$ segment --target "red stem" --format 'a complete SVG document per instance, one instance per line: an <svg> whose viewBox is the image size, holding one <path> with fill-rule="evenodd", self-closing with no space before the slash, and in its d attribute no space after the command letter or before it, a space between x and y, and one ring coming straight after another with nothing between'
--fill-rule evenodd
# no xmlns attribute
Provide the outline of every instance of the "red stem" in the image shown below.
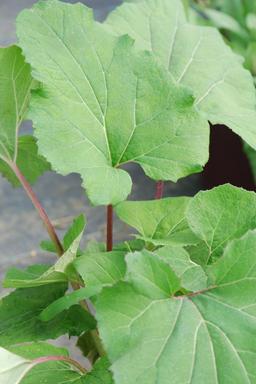
<svg viewBox="0 0 256 384"><path fill-rule="evenodd" d="M108 205L107 208L107 232L106 247L108 252L113 250L113 207L112 205Z"/></svg>
<svg viewBox="0 0 256 384"><path fill-rule="evenodd" d="M85 375L87 372L85 368L81 366L78 362L68 357L62 356L48 356L44 357L41 357L33 360L33 364L34 366L40 364L46 363L52 361L63 361L68 363L76 368Z"/></svg>
<svg viewBox="0 0 256 384"><path fill-rule="evenodd" d="M58 255L61 256L64 252L64 250L61 243L51 222L45 211L34 192L16 164L12 162L8 162L9 165L13 171L23 187L31 201L38 213L43 222L50 237L52 241L55 245Z"/></svg>
<svg viewBox="0 0 256 384"><path fill-rule="evenodd" d="M156 190L155 199L161 199L163 197L164 187L164 181L158 181L156 184Z"/></svg>

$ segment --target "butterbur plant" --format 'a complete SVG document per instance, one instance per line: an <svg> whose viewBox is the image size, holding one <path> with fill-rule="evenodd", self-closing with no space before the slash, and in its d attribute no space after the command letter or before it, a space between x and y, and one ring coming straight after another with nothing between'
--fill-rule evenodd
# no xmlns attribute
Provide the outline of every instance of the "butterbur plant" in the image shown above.
<svg viewBox="0 0 256 384"><path fill-rule="evenodd" d="M49 234L49 241L41 243L44 250L56 253L57 259L54 265L33 265L24 270L10 268L2 284L14 290L0 300L0 384L68 383L103 384L204 384L255 383L256 345L254 341L256 330L256 194L230 185L225 185L187 197L162 198L164 181L174 181L202 170L208 159L209 124L224 123L256 149L256 127L255 92L252 78L215 29L191 25L187 22L182 0L144 0L125 3L111 13L104 23L96 22L90 9L80 3L73 5L54 0L38 1L32 9L24 10L17 18L18 46L1 48L0 161L0 171L15 186L22 186L37 210ZM86 220L83 215L76 218L61 240L31 186L46 169L65 175L74 172L81 176L82 184L92 204L107 206L107 237L105 247L101 243L82 249L80 242L86 227ZM127 201L133 182L123 166L131 162L139 164L147 176L156 181L156 199L151 201ZM136 239L113 245L113 212L136 232ZM50 341L66 334L75 337L85 360L75 361L65 349L54 346ZM24 119L32 120L34 129L33 136L19 136L19 128Z"/></svg>

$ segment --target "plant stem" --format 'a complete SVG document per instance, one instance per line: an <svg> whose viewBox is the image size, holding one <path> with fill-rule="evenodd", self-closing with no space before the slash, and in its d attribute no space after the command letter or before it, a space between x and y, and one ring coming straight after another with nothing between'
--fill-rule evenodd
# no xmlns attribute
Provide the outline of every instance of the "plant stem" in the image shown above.
<svg viewBox="0 0 256 384"><path fill-rule="evenodd" d="M42 220L50 237L50 238L55 245L58 255L61 256L64 252L64 250L55 230L49 218L34 192L24 176L16 164L12 162L8 162L9 165L13 171L23 187Z"/></svg>
<svg viewBox="0 0 256 384"><path fill-rule="evenodd" d="M55 245L59 258L63 255L64 251L63 247L51 222L49 218L30 185L16 164L12 161L8 161L8 164L13 171L23 187L42 220L51 239ZM101 356L105 353L103 348L99 337L96 331L91 331L92 336L97 350L99 355ZM79 303L86 311L90 312L86 300ZM81 286L77 283L71 281L72 288L75 290L79 290Z"/></svg>
<svg viewBox="0 0 256 384"><path fill-rule="evenodd" d="M108 205L107 208L107 233L106 246L107 252L112 251L113 247L113 207L112 205Z"/></svg>
<svg viewBox="0 0 256 384"><path fill-rule="evenodd" d="M161 199L163 197L164 187L164 181L158 181L156 184L156 190L155 199Z"/></svg>
<svg viewBox="0 0 256 384"><path fill-rule="evenodd" d="M46 363L52 361L63 361L68 363L78 369L81 373L86 374L87 372L87 370L83 367L76 361L68 357L62 356L45 356L33 360L33 364L34 366L40 364Z"/></svg>

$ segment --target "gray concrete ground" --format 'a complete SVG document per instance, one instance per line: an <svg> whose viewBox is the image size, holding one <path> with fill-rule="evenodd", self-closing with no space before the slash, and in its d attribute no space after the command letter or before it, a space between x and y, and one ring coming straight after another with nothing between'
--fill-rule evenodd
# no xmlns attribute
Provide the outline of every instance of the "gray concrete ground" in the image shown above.
<svg viewBox="0 0 256 384"><path fill-rule="evenodd" d="M38 245L40 241L47 238L46 234L38 217L23 191L19 189L12 189L8 182L0 176L0 278L2 278L7 269L13 265L22 267L32 263L54 262L54 257L41 252ZM47 173L40 178L34 189L50 217L54 220L61 235L70 223L73 217L83 212L87 215L88 224L84 241L93 240L104 240L105 234L105 227L104 223L105 209L101 207L94 208L90 206L89 202L80 186L80 179L76 174L65 177L51 173ZM5 45L15 42L15 19L18 12L24 8L32 5L35 0L0 0L0 44ZM155 184L145 176L139 167L131 165L128 168L132 176L134 183L131 199L152 199L154 195ZM185 179L177 184L166 183L165 196L178 195L193 195L199 189L200 177L194 176ZM84 3L94 7L97 18L102 20L113 7L122 2L117 0L85 0ZM128 227L116 220L115 225L115 240L126 239L128 235ZM29 124L26 124L25 129L30 130Z"/></svg>

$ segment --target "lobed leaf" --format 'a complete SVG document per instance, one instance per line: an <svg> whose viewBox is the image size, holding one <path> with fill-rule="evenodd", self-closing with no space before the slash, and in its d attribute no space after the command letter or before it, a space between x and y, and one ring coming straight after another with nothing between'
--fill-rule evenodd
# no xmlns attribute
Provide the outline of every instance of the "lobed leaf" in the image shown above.
<svg viewBox="0 0 256 384"><path fill-rule="evenodd" d="M133 41L127 36L117 38L106 32L105 28L94 21L90 10L81 4L72 5L62 3L56 0L49 0L37 4L30 10L23 11L18 18L17 25L19 43L33 69L33 76L44 84L43 89L33 94L29 116L34 122L40 151L48 159L55 170L64 175L73 172L80 174L89 197L93 204L115 204L126 199L131 189L131 180L128 173L118 167L127 162L135 162L141 165L147 175L153 179L176 180L189 174L200 171L208 158L209 129L207 121L199 116L193 105L194 99L190 91L181 86L177 86L168 72L147 52L138 53L133 47Z"/></svg>
<svg viewBox="0 0 256 384"><path fill-rule="evenodd" d="M162 262L155 258L155 263L160 263L154 274L148 272L152 257L147 260L146 253L135 255L139 263L134 263L133 255L127 258L128 269L127 282L121 282L110 288L104 288L95 304L100 333L111 362L115 384L153 384L157 383L166 384L172 383L183 384L227 383L248 384L255 383L255 373L256 351L254 336L256 329L256 284L255 254L256 248L256 232L250 232L242 238L232 241L221 259L211 267L210 275L214 278L208 288L191 294L170 297L170 291L161 288L165 280L161 279L162 271ZM154 285L154 290L145 290L145 279L133 279L138 275L147 277L147 286ZM174 280L169 281L164 284L172 284Z"/></svg>
<svg viewBox="0 0 256 384"><path fill-rule="evenodd" d="M256 132L255 127L256 117L254 84L250 73L243 68L242 61L224 42L219 32L215 28L197 26L187 23L184 10L180 0L146 0L136 3L125 3L112 12L106 22L106 29L120 35L127 33L135 39L137 48L150 50L171 74L177 83L187 86L192 90L196 98L195 105L199 112L213 124L224 124L230 128L255 149L256 145ZM235 6L231 3L231 10Z"/></svg>

